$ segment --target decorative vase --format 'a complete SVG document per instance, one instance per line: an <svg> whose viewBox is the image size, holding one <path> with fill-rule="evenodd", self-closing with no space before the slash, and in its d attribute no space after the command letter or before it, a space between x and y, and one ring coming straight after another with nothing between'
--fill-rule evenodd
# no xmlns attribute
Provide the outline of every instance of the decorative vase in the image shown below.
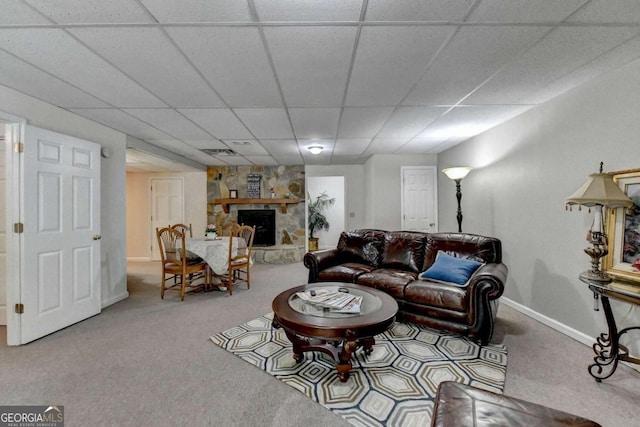
<svg viewBox="0 0 640 427"><path fill-rule="evenodd" d="M217 238L217 233L215 232L209 232L205 233L205 238L208 239L213 239Z"/></svg>

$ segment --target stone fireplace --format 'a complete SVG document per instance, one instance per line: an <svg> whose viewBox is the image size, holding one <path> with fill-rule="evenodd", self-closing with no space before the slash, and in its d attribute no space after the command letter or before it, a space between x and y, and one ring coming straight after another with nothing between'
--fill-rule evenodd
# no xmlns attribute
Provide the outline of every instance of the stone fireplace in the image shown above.
<svg viewBox="0 0 640 427"><path fill-rule="evenodd" d="M304 166L213 166L208 168L207 174L208 222L215 223L220 227L229 222L235 222L253 225L262 225L263 219L254 224L240 217L243 211L257 212L272 211L274 216L273 239L267 244L254 242L254 261L260 263L285 263L301 261L304 254L306 241L305 210L305 179ZM255 199L257 187L261 197ZM229 198L233 194L234 198Z"/></svg>

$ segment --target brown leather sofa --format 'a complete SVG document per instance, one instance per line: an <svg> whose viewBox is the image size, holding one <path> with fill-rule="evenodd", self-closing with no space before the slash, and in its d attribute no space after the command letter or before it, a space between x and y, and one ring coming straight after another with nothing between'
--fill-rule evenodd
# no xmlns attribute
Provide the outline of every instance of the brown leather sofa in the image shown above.
<svg viewBox="0 0 640 427"><path fill-rule="evenodd" d="M432 328L454 332L468 337L485 345L492 337L498 298L502 295L508 272L507 267L502 263L501 242L495 238L463 233L425 233L409 231L388 231L372 229L361 229L342 232L336 248L306 253L304 257L304 264L309 270L309 283L320 282L350 282L383 290L395 298L399 306L398 320L420 324ZM419 279L420 273L428 269L435 261L438 251L457 257L476 260L483 263L464 285Z"/></svg>

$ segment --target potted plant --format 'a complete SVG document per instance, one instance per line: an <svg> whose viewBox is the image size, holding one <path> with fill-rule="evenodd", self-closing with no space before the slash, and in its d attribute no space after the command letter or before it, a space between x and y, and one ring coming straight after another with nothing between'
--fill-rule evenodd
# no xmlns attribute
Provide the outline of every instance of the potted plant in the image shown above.
<svg viewBox="0 0 640 427"><path fill-rule="evenodd" d="M328 208L334 204L336 198L330 198L325 191L313 200L308 194L309 203L308 204L308 222L309 236L308 240L309 246L309 251L313 251L318 250L318 238L313 234L317 231L324 230L329 230L329 226L330 226L324 213Z"/></svg>

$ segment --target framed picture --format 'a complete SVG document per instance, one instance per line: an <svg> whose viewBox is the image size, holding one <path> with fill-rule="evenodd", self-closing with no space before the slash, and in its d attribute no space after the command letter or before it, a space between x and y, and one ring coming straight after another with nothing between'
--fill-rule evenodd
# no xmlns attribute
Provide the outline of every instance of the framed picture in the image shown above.
<svg viewBox="0 0 640 427"><path fill-rule="evenodd" d="M233 199L237 199L238 197L238 195L237 190L229 190L229 197Z"/></svg>
<svg viewBox="0 0 640 427"><path fill-rule="evenodd" d="M604 270L611 276L617 279L634 282L640 286L640 169L613 172L613 179L635 204L629 209L620 208L614 209L609 209L607 216L608 254L604 261Z"/></svg>

